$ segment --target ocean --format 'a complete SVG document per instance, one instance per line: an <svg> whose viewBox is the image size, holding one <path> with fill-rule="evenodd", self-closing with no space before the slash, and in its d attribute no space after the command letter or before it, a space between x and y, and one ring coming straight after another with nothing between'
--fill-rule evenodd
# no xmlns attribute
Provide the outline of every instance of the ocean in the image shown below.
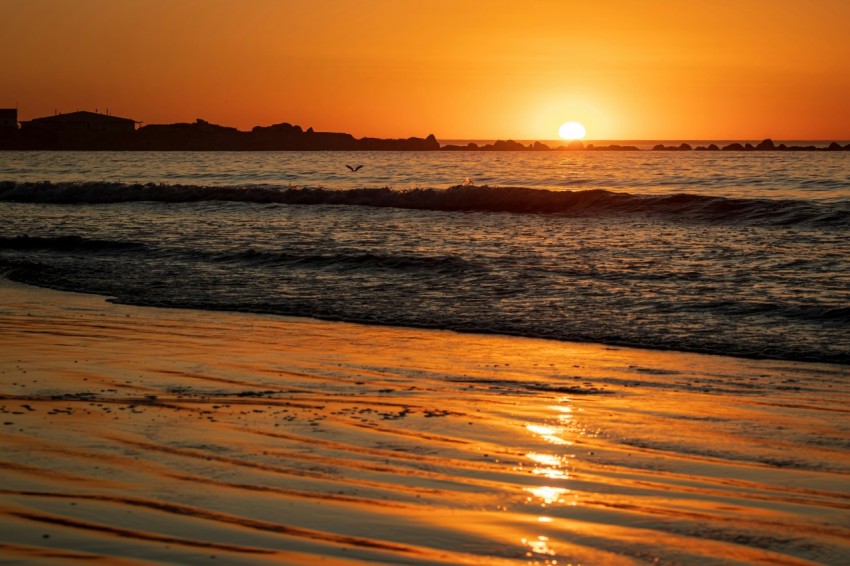
<svg viewBox="0 0 850 566"><path fill-rule="evenodd" d="M13 280L63 290L104 295L126 304L289 315L381 325L431 328L761 358L850 364L850 155L846 152L181 152L7 152L0 153L0 273ZM345 165L364 166L354 173Z"/></svg>

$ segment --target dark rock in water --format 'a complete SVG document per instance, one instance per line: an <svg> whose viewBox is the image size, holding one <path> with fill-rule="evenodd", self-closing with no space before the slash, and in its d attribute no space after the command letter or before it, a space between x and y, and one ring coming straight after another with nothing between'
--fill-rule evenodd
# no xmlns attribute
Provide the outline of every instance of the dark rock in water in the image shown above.
<svg viewBox="0 0 850 566"><path fill-rule="evenodd" d="M774 142L770 139L769 138L764 140L756 146L757 151L758 150L773 150L775 149Z"/></svg>
<svg viewBox="0 0 850 566"><path fill-rule="evenodd" d="M712 143L708 146L707 150L712 151L719 151L720 149L717 145Z"/></svg>
<svg viewBox="0 0 850 566"><path fill-rule="evenodd" d="M755 148L752 144L748 143L747 142L744 146L744 150L749 151L755 150Z"/></svg>
<svg viewBox="0 0 850 566"><path fill-rule="evenodd" d="M781 145L777 146L777 149L781 151L784 151L788 149L786 145L784 144L779 144Z"/></svg>
<svg viewBox="0 0 850 566"><path fill-rule="evenodd" d="M499 140L491 144L486 145L482 148L486 150L503 151L521 151L527 149L522 144L513 140Z"/></svg>
<svg viewBox="0 0 850 566"><path fill-rule="evenodd" d="M360 150L387 150L428 151L440 149L439 143L432 134L425 138L412 137L405 139L394 139L364 138L356 140L355 149ZM335 135L349 135L347 134L332 134Z"/></svg>
<svg viewBox="0 0 850 566"><path fill-rule="evenodd" d="M581 150L585 149L585 147L583 143L577 140L574 140L567 144L566 149L569 150Z"/></svg>
<svg viewBox="0 0 850 566"><path fill-rule="evenodd" d="M671 149L666 146L662 144L657 144L651 149L654 151L665 151Z"/></svg>
<svg viewBox="0 0 850 566"><path fill-rule="evenodd" d="M707 151L707 148L704 146L698 146L694 148L694 151Z"/></svg>
<svg viewBox="0 0 850 566"><path fill-rule="evenodd" d="M678 148L679 151L688 151L692 150L692 148L689 144L685 143L682 143Z"/></svg>
<svg viewBox="0 0 850 566"><path fill-rule="evenodd" d="M809 146L791 146L787 148L790 151L816 151L818 148L815 146L811 145Z"/></svg>
<svg viewBox="0 0 850 566"><path fill-rule="evenodd" d="M547 151L550 149L547 145L542 143L538 141L537 141L533 144L532 149L536 151Z"/></svg>
<svg viewBox="0 0 850 566"><path fill-rule="evenodd" d="M832 142L827 148L827 150L832 151L836 151L843 150L842 146L836 142Z"/></svg>
<svg viewBox="0 0 850 566"><path fill-rule="evenodd" d="M732 143L722 148L723 151L742 151L744 150L744 146L743 146L739 143Z"/></svg>
<svg viewBox="0 0 850 566"><path fill-rule="evenodd" d="M441 150L446 151L477 151L481 149L476 143L471 142L464 146L450 144L442 147Z"/></svg>
<svg viewBox="0 0 850 566"><path fill-rule="evenodd" d="M845 145L843 149L847 151L850 151L850 144L846 144L848 145Z"/></svg>

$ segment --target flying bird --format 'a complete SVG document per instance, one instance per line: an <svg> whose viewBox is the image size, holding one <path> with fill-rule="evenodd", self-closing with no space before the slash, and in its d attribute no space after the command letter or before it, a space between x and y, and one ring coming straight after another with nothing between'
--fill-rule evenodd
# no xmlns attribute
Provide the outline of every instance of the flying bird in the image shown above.
<svg viewBox="0 0 850 566"><path fill-rule="evenodd" d="M362 168L363 166L362 164L355 167L346 164L346 166L350 171L355 172Z"/></svg>

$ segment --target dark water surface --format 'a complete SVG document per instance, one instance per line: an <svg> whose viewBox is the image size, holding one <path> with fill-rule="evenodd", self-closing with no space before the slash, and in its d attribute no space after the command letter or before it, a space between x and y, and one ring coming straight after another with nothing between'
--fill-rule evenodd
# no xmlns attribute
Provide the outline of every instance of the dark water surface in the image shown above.
<svg viewBox="0 0 850 566"><path fill-rule="evenodd" d="M185 154L5 153L0 158L0 227L0 269L14 279L50 287L109 295L126 303L299 315L387 325L419 326L749 356L850 363L850 156L839 154L547 154L339 153ZM468 176L475 183L525 188L449 188ZM366 162L361 178L342 173L342 162Z"/></svg>

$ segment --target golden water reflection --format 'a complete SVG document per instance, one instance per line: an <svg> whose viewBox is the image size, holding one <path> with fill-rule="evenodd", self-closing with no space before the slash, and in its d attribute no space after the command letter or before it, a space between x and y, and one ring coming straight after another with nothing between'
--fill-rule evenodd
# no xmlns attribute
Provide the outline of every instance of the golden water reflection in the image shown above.
<svg viewBox="0 0 850 566"><path fill-rule="evenodd" d="M524 455L532 465L531 473L558 482L570 479L568 467L575 454L558 453L566 446L573 446L573 441L568 439L585 434L579 423L574 420L573 407L569 404L570 398L561 398L558 404L547 407L554 413L552 421L558 424L529 423L524 426L528 432L553 446L551 451L529 451ZM523 488L529 495L526 502L545 508L556 506L577 506L576 496L567 488L548 485ZM535 564L558 565L556 550L548 537L544 535L521 538L522 545L527 548L526 555ZM551 516L539 515L536 522L540 527L547 526L556 520Z"/></svg>
<svg viewBox="0 0 850 566"><path fill-rule="evenodd" d="M563 502L563 496L568 493L569 493L570 489L547 486L525 487L525 491L529 492L535 497L541 500L543 506L555 504ZM530 497L528 501L532 501Z"/></svg>
<svg viewBox="0 0 850 566"><path fill-rule="evenodd" d="M539 436L549 443L557 445L573 445L572 441L565 440L561 436L565 431L564 427L556 427L545 425L527 424L526 427L529 431Z"/></svg>
<svg viewBox="0 0 850 566"><path fill-rule="evenodd" d="M531 557L535 554L539 554L551 556L555 556L555 551L549 546L549 538L545 536L537 536L539 537L529 539L525 538L522 539L522 543L530 547L531 551L527 553L527 557ZM557 562L546 561L549 564L557 564Z"/></svg>
<svg viewBox="0 0 850 566"><path fill-rule="evenodd" d="M526 454L526 457L540 465L533 468L532 471L535 475L542 475L551 479L568 479L568 472L564 469L566 466L565 457L552 454L546 454L530 452Z"/></svg>

